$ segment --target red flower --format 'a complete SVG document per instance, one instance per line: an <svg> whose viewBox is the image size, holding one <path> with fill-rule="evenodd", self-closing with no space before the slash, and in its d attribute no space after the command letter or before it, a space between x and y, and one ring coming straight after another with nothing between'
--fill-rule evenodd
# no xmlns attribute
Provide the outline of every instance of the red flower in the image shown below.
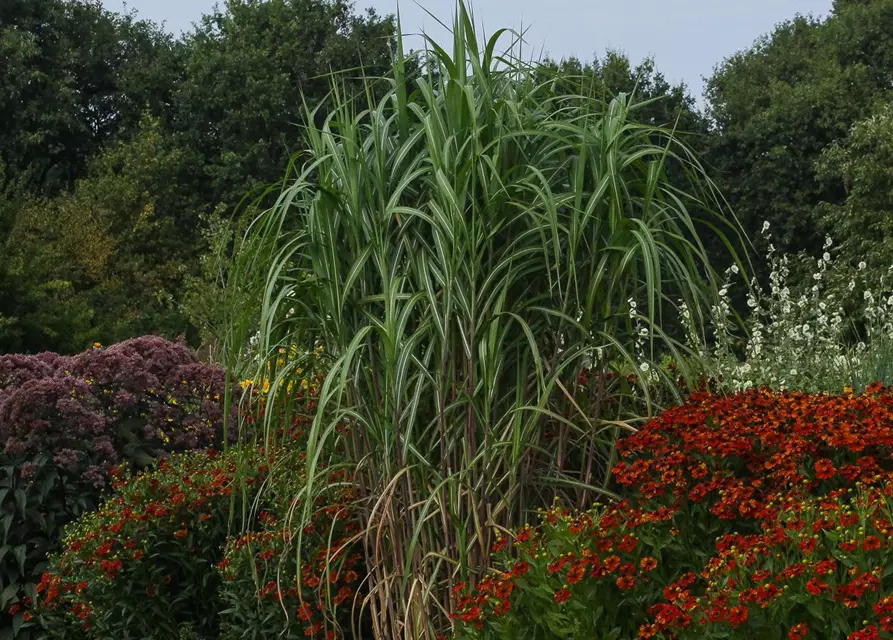
<svg viewBox="0 0 893 640"><path fill-rule="evenodd" d="M819 579L814 577L809 580L806 585L806 588L809 594L813 596L819 596L824 591L829 590L829 587Z"/></svg>
<svg viewBox="0 0 893 640"><path fill-rule="evenodd" d="M632 552L635 548L637 546L638 540L636 537L629 534L624 534L621 539L617 546L621 551L628 552Z"/></svg>
<svg viewBox="0 0 893 640"><path fill-rule="evenodd" d="M634 588L636 584L635 578L631 576L622 576L616 580L616 584L618 588L624 591L628 591Z"/></svg>
<svg viewBox="0 0 893 640"><path fill-rule="evenodd" d="M748 617L748 608L745 606L737 606L731 608L728 613L728 620L730 625L735 628L747 621Z"/></svg>
<svg viewBox="0 0 893 640"><path fill-rule="evenodd" d="M877 628L873 625L869 625L863 629L847 636L847 640L880 640L880 636Z"/></svg>
<svg viewBox="0 0 893 640"><path fill-rule="evenodd" d="M587 564L585 561L578 561L572 566L567 575L567 580L569 584L578 584L586 574Z"/></svg>
<svg viewBox="0 0 893 640"><path fill-rule="evenodd" d="M789 629L788 636L789 640L803 640L807 637L809 630L807 623L798 623Z"/></svg>
<svg viewBox="0 0 893 640"><path fill-rule="evenodd" d="M658 562L655 558L651 557L643 557L640 562L640 567L643 572L648 572L652 571L657 568Z"/></svg>
<svg viewBox="0 0 893 640"><path fill-rule="evenodd" d="M555 602L560 604L565 602L570 599L571 595L569 589L563 588L555 592L554 597Z"/></svg>
<svg viewBox="0 0 893 640"><path fill-rule="evenodd" d="M869 535L863 540L862 546L865 551L871 551L876 550L881 548L881 540L877 537L873 535Z"/></svg>
<svg viewBox="0 0 893 640"><path fill-rule="evenodd" d="M815 469L816 477L820 480L824 480L832 478L837 474L836 470L830 459L822 458L815 462Z"/></svg>

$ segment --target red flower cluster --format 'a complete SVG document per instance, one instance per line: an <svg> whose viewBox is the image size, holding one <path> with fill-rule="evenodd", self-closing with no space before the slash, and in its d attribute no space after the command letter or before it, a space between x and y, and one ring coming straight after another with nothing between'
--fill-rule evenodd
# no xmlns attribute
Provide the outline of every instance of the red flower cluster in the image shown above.
<svg viewBox="0 0 893 640"><path fill-rule="evenodd" d="M528 525L517 532L510 550L506 539L498 539L494 547L504 558L508 570L483 578L471 591L465 582L454 587L455 605L454 620L478 630L483 630L486 623L510 616L515 610L529 608L528 593L537 592L534 600L548 596L563 609L571 608L579 614L578 607L586 608L593 598L618 599L635 589L660 589L654 579L660 563L639 540L636 527L649 528L666 516L664 512L656 514L634 509L624 502L599 514L574 512L557 506L541 513L541 529L537 530Z"/></svg>
<svg viewBox="0 0 893 640"><path fill-rule="evenodd" d="M781 627L790 640L809 638L811 628L833 628L835 635L855 640L893 635L893 601L881 582L893 556L893 519L888 506L893 499L893 390L873 385L862 394L820 395L752 390L727 397L699 390L683 405L668 410L618 445L620 460L613 473L627 499L584 515L556 508L545 513L539 529L528 527L516 532L513 546L501 539L496 548L505 571L482 580L474 589L457 589L454 616L462 637L482 638L557 623L561 628L541 630L567 635L579 621L581 628L617 628L621 636L713 638L775 637ZM556 612L542 613L543 602L551 602ZM673 557L672 569L656 559Z"/></svg>
<svg viewBox="0 0 893 640"><path fill-rule="evenodd" d="M773 610L790 611L792 602L807 603L797 615L811 618L810 623L800 622L789 629L789 638L806 638L810 627L829 620L858 620L866 628L840 635L855 640L877 636L877 630L893 634L893 595L882 595L882 581L893 554L893 481L877 487L836 490L825 496L807 497L790 496L780 505L777 518L763 523L760 534L723 536L716 544L717 552L708 562L700 577L702 582L698 597L686 589L666 591L664 607L673 607L685 615L671 619L658 620L642 628L641 637L651 637L658 633L695 637L720 637L746 620L749 608L770 610L762 616L771 620Z"/></svg>
<svg viewBox="0 0 893 640"><path fill-rule="evenodd" d="M861 395L847 394L837 396L752 390L727 397L699 391L684 405L670 409L618 445L622 459L613 470L616 481L631 491L634 498L649 509L658 504L676 510L689 503L704 503L711 514L719 519L757 521L774 518L773 499L796 487L805 493L827 491L834 487L851 486L856 482L877 483L882 479L881 470L893 470L893 390L874 385Z"/></svg>
<svg viewBox="0 0 893 640"><path fill-rule="evenodd" d="M93 628L95 608L106 600L105 593L124 595L128 591L139 590L138 597L165 598L164 587L172 582L169 571L175 571L179 561L169 541L177 541L182 547L184 564L199 563L223 543L226 535L226 510L237 476L236 454L220 455L213 451L204 454L178 455L160 462L154 472L131 477L117 471L113 474L117 497L106 501L100 510L86 515L68 530L63 552L51 559L51 568L45 572L38 587L40 614L53 618L57 613L64 617L67 612L83 622L83 629ZM146 556L152 556L164 548L169 572L159 576L160 586L139 566ZM178 579L177 596L183 596L183 582ZM256 476L244 478L249 485L256 483Z"/></svg>

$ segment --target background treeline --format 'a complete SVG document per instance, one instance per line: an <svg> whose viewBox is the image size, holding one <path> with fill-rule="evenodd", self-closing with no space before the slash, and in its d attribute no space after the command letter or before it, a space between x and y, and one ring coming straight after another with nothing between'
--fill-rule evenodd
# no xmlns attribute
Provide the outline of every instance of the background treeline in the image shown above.
<svg viewBox="0 0 893 640"><path fill-rule="evenodd" d="M230 0L178 39L151 22L106 10L94 0L5 0L0 3L0 352L51 350L71 354L96 341L108 343L143 334L184 335L195 344L211 338L218 297L220 256L227 252L245 198L280 179L290 159L303 148L300 127L305 107L326 99L330 70L354 69L344 76L345 91L351 91L351 77L383 75L389 64L396 25L393 17L359 12L346 0ZM543 86L554 92L585 90L609 95L635 90L640 99L667 96L641 107L639 118L687 132L752 240L769 220L779 251L821 251L825 233L831 234L850 260L893 265L893 33L893 0L837 0L828 19L795 18L718 65L709 80L702 110L683 86L671 86L650 59L637 64L618 52L590 62L569 59L546 66Z"/></svg>

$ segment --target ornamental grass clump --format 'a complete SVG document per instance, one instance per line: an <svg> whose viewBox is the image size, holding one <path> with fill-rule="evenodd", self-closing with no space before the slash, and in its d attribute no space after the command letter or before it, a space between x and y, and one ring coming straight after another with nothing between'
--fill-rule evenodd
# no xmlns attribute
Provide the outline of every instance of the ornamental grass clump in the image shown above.
<svg viewBox="0 0 893 640"><path fill-rule="evenodd" d="M328 484L319 466L335 450L353 467L370 593L363 606L370 610L375 638L434 637L448 626L449 588L485 569L496 530L522 524L530 511L560 493L584 506L606 492L616 434L630 426L602 406L605 373L619 366L658 378L657 355L666 351L682 364L684 347L661 329L661 313L683 298L697 323L715 299L717 287L697 230L730 230L713 187L696 158L671 130L636 122L637 102L626 94L610 100L584 92L556 94L539 66L520 59L518 38L504 30L480 41L464 3L457 7L450 53L430 38L419 72L404 59L400 40L392 77L368 81L368 94L358 102L335 79L330 100L306 113L307 152L289 175L277 204L253 221L244 274L267 270L256 350L266 364L277 360L277 350L295 344L303 354L322 346L330 366L308 442L308 495ZM583 368L593 370L588 410L568 391ZM287 362L271 379L270 398L301 377ZM312 501L299 496L304 507L295 512L295 529L312 517ZM555 446L544 446L545 432L557 434ZM232 283L236 290L254 285L247 279ZM498 49L504 38L513 39L506 51ZM645 406L654 404L642 386Z"/></svg>

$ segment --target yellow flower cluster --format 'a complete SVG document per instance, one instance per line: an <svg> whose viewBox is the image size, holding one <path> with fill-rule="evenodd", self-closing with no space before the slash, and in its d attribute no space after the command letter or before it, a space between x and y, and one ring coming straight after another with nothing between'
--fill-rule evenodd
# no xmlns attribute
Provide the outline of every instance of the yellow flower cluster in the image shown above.
<svg viewBox="0 0 893 640"><path fill-rule="evenodd" d="M279 356L276 360L276 367L283 367L288 361L296 358L298 354L298 349L296 345L291 345L288 349L281 347L276 350ZM317 383L311 378L303 377L298 384L296 381L290 381L286 388L286 393L292 393L299 383L301 389L305 390L317 388ZM271 386L269 378L265 378L259 383L262 394L269 394ZM324 346L318 345L312 352L314 358L319 359L324 352ZM246 379L239 382L243 390L256 384L253 379ZM299 367L295 370L297 375L304 375L304 369Z"/></svg>

